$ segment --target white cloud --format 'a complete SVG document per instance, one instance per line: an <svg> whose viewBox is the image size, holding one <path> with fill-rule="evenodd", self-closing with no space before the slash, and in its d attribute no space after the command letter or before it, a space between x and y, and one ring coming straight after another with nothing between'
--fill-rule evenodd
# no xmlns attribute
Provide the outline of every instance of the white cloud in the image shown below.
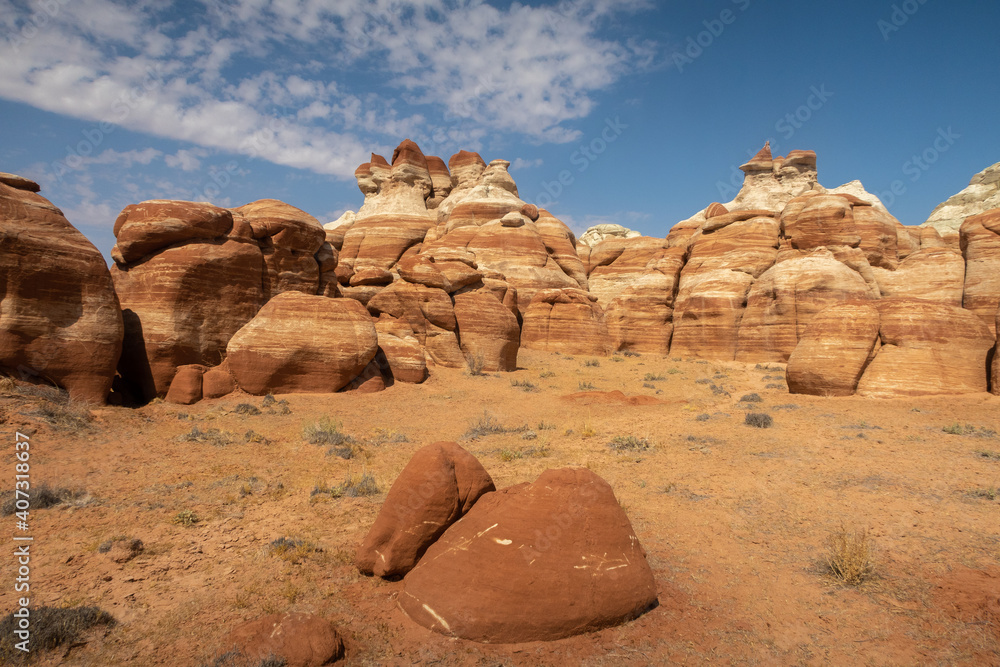
<svg viewBox="0 0 1000 667"><path fill-rule="evenodd" d="M513 170L527 169L537 167L543 165L543 158L538 158L529 160L518 157L513 160L510 168Z"/></svg>
<svg viewBox="0 0 1000 667"><path fill-rule="evenodd" d="M202 0L203 4L82 0L53 4L61 8L30 35L16 29L33 19L25 5L0 0L0 22L13 30L14 39L0 43L0 96L94 122L97 129L104 120L137 131L348 179L372 149L410 136L432 153L450 153L498 132L518 133L536 141L565 142L580 136L569 124L593 111L594 95L652 57L649 42L616 42L600 35L613 16L648 6L639 0L564 0L554 7L534 7L514 3L502 10L481 0L341 0ZM197 169L198 155L178 153L167 158L171 167Z"/></svg>
<svg viewBox="0 0 1000 667"><path fill-rule="evenodd" d="M208 156L208 151L201 149L194 149L190 150L184 149L179 149L176 154L170 155L166 155L164 158L166 165L172 168L178 168L184 171L192 171L196 170L201 166L201 162L200 158Z"/></svg>

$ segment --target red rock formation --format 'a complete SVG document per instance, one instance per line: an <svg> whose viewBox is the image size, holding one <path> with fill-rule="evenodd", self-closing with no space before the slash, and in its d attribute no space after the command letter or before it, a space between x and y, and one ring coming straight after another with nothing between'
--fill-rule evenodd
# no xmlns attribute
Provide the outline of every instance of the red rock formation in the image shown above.
<svg viewBox="0 0 1000 667"><path fill-rule="evenodd" d="M375 356L377 349L377 334L371 318L361 304L349 299L332 299L287 291L270 300L254 318L232 336L227 348L227 361L240 388L252 394L305 392L310 393L336 392L361 373Z"/></svg>
<svg viewBox="0 0 1000 667"><path fill-rule="evenodd" d="M578 289L553 289L538 291L524 312L521 336L521 345L527 348L573 354L604 356L610 354L611 346L603 310L593 295Z"/></svg>
<svg viewBox="0 0 1000 667"><path fill-rule="evenodd" d="M427 358L437 364L449 367L463 367L466 360L458 345L457 324L452 301L444 290L404 281L398 281L385 288L368 302L367 308L375 318L384 314L405 323L426 351Z"/></svg>
<svg viewBox="0 0 1000 667"><path fill-rule="evenodd" d="M836 259L829 251L821 249L806 256L781 262L765 272L749 291L746 310L739 327L739 339L736 360L748 362L787 361L815 315L829 306L846 301L866 301L872 298L869 288L861 275Z"/></svg>
<svg viewBox="0 0 1000 667"><path fill-rule="evenodd" d="M789 201L781 213L781 231L783 236L790 239L792 247L803 251L823 246L839 246L858 247L862 240L854 220L853 211L854 205L848 195L832 195L809 193Z"/></svg>
<svg viewBox="0 0 1000 667"><path fill-rule="evenodd" d="M880 315L879 335L883 345L858 382L858 395L877 398L985 392L987 388L987 357L996 342L988 327L974 314L967 310L915 299L889 298L873 302Z"/></svg>
<svg viewBox="0 0 1000 667"><path fill-rule="evenodd" d="M661 256L651 261L645 272L610 303L606 310L606 319L613 350L624 350L666 355L669 351L672 332L673 307L685 254L684 248L671 248L661 251Z"/></svg>
<svg viewBox="0 0 1000 667"><path fill-rule="evenodd" d="M167 402L184 405L189 405L200 401L203 396L203 376L207 369L204 365L192 364L178 367L165 398Z"/></svg>
<svg viewBox="0 0 1000 667"><path fill-rule="evenodd" d="M864 370L876 353L880 319L878 311L871 302L845 302L825 308L814 316L788 359L786 378L790 393L826 396L844 396L853 395Z"/></svg>
<svg viewBox="0 0 1000 667"><path fill-rule="evenodd" d="M992 362L991 377L990 387L993 394L1000 395L1000 336L998 336L997 344L994 350L994 354ZM1000 308L998 308L996 318L995 331L1000 332Z"/></svg>
<svg viewBox="0 0 1000 667"><path fill-rule="evenodd" d="M715 269L697 272L686 280L683 271L674 309L671 353L677 356L731 360L736 356L738 327L747 301L747 295L754 278L749 274L741 271L728 269Z"/></svg>
<svg viewBox="0 0 1000 667"><path fill-rule="evenodd" d="M265 300L286 291L296 291L308 294L315 294L319 291L320 268L315 256L321 249L326 239L326 232L314 217L295 207L275 199L265 199L249 203L233 210L233 216L242 218L250 228L252 236L260 245L266 269L264 288Z"/></svg>
<svg viewBox="0 0 1000 667"><path fill-rule="evenodd" d="M207 370L202 377L202 393L204 398L218 398L232 393L236 388L236 383L229 369L228 361L223 361L223 363L216 367Z"/></svg>
<svg viewBox="0 0 1000 667"><path fill-rule="evenodd" d="M410 383L422 383L427 377L427 365L423 349L413 332L406 323L390 317L386 317L378 320L375 324L378 337L378 345L384 354L392 376L395 380Z"/></svg>
<svg viewBox="0 0 1000 667"><path fill-rule="evenodd" d="M474 456L454 442L438 442L425 446L417 451L392 485L373 525L358 549L355 563L361 573L383 577L401 576L412 570L426 550L456 521L466 514L483 494L496 490L492 478Z"/></svg>
<svg viewBox="0 0 1000 667"><path fill-rule="evenodd" d="M963 307L976 313L996 335L994 315L1000 303L1000 207L965 219L960 229L960 240L962 252L966 265Z"/></svg>
<svg viewBox="0 0 1000 667"><path fill-rule="evenodd" d="M962 304L966 267L962 257L959 253L949 248L930 247L913 252L900 262L894 271L874 266L872 270L879 287L882 297L904 297L917 298L941 304L960 307Z"/></svg>
<svg viewBox="0 0 1000 667"><path fill-rule="evenodd" d="M706 209L705 214L706 219L711 219L729 213L728 209L723 204L716 202L714 202Z"/></svg>
<svg viewBox="0 0 1000 667"><path fill-rule="evenodd" d="M413 620L439 633L481 642L502 643L553 640L622 623L637 617L656 604L656 585L642 548L609 485L594 473L581 467L545 471L533 484L522 484L483 496L461 520L453 525L428 550L416 567L406 576L399 604Z"/></svg>
<svg viewBox="0 0 1000 667"><path fill-rule="evenodd" d="M860 247L865 253L868 263L873 267L880 267L888 269L895 269L898 261L897 245L898 241L897 228L900 224L898 220L889 214L881 211L872 206L853 206L852 213L856 230L861 238Z"/></svg>
<svg viewBox="0 0 1000 667"><path fill-rule="evenodd" d="M233 229L233 214L229 210L203 203L165 200L153 200L126 206L115 221L113 229L117 241L111 256L120 264L138 261L144 257L171 245L188 241L217 239L226 235Z"/></svg>
<svg viewBox="0 0 1000 667"><path fill-rule="evenodd" d="M66 219L58 208L38 193L39 185L20 177L5 174L0 181L0 299L3 305L0 315L0 367L25 379L36 378L52 382L68 390L72 399L93 403L103 403L108 395L122 346L123 326L118 300L104 259L99 251Z"/></svg>
<svg viewBox="0 0 1000 667"><path fill-rule="evenodd" d="M287 667L321 667L340 659L344 654L343 642L338 632L330 622L318 616L302 612L290 612L282 614L272 614L243 623L233 629L225 638L223 646L226 651L234 650L249 664L261 664L269 658L279 657Z"/></svg>
<svg viewBox="0 0 1000 667"><path fill-rule="evenodd" d="M590 255L589 287L592 294L597 297L599 303L605 307L647 272L647 266L658 257L662 255L665 244L664 239L647 237L619 238L610 237L592 248Z"/></svg>
<svg viewBox="0 0 1000 667"><path fill-rule="evenodd" d="M436 209L445 200L452 189L451 176L448 168L440 157L434 156L426 156L428 166L433 188L432 196L427 200L427 206L428 210Z"/></svg>
<svg viewBox="0 0 1000 667"><path fill-rule="evenodd" d="M454 300L454 309L462 351L467 358L479 358L482 362L482 371L516 371L518 349L520 342L520 329L516 316L509 310L494 295L487 292L456 294Z"/></svg>

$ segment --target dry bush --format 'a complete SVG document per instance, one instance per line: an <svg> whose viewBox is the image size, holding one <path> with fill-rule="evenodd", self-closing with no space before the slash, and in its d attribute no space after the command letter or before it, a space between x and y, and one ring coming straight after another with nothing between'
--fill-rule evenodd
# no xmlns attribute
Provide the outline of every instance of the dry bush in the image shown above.
<svg viewBox="0 0 1000 667"><path fill-rule="evenodd" d="M26 654L14 647L17 640L14 631L17 627L17 621L11 612L0 623L0 664L15 664L33 659L40 650L49 650L65 644L72 644L78 642L85 632L101 624L112 628L117 622L115 618L97 607L90 606L86 607L62 608L43 606L31 608L31 652Z"/></svg>
<svg viewBox="0 0 1000 667"><path fill-rule="evenodd" d="M616 436L607 444L612 451L621 452L631 452L648 450L651 445L648 439L629 435L627 436Z"/></svg>
<svg viewBox="0 0 1000 667"><path fill-rule="evenodd" d="M233 433L214 428L209 428L203 431L197 426L193 426L189 432L178 437L178 441L185 442L192 442L202 444L208 444L217 447L223 447L236 441L236 437Z"/></svg>
<svg viewBox="0 0 1000 667"><path fill-rule="evenodd" d="M484 376L484 372L485 360L482 354L469 354L466 358L466 362L468 374L473 377Z"/></svg>
<svg viewBox="0 0 1000 667"><path fill-rule="evenodd" d="M42 483L27 490L30 510L46 509L64 503L68 504L83 505L93 500L84 490L73 490L63 487L53 488L47 483ZM16 503L17 499L13 491L3 493L4 502L0 508L0 516L11 516L16 510Z"/></svg>
<svg viewBox="0 0 1000 667"><path fill-rule="evenodd" d="M838 579L849 585L855 586L859 585L871 577L874 572L874 544L867 528L849 531L842 523L838 530L831 535L828 542L827 565L830 573Z"/></svg>
<svg viewBox="0 0 1000 667"><path fill-rule="evenodd" d="M752 412L746 414L744 423L746 425L758 428L770 428L773 424L773 419L768 413L762 413Z"/></svg>
<svg viewBox="0 0 1000 667"><path fill-rule="evenodd" d="M492 415L488 412L484 411L483 415L470 425L463 437L467 439L475 440L482 436L499 434L518 433L523 433L530 430L526 424L519 427L508 427L503 425Z"/></svg>

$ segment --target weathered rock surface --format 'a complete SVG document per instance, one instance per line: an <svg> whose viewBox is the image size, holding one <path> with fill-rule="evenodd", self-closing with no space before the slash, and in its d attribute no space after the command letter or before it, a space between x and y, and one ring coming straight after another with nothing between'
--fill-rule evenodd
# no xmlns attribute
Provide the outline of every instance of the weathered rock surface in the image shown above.
<svg viewBox="0 0 1000 667"><path fill-rule="evenodd" d="M227 347L227 361L240 388L252 394L305 392L310 393L336 392L362 372L375 356L378 344L374 323L362 305L351 299L333 299L294 292L286 292L271 299L254 318L234 334Z"/></svg>
<svg viewBox="0 0 1000 667"><path fill-rule="evenodd" d="M125 207L116 220L113 229L117 242L112 252L113 258L120 264L134 262L172 244L195 240L211 240L227 235L233 228L233 215L231 211L205 203L167 200L151 200Z"/></svg>
<svg viewBox="0 0 1000 667"><path fill-rule="evenodd" d="M355 562L361 573L383 577L401 576L412 570L428 547L444 533L446 529L468 512L483 494L496 490L492 478L474 456L454 442L438 442L418 449L393 484L375 521L358 550Z"/></svg>
<svg viewBox="0 0 1000 667"><path fill-rule="evenodd" d="M316 256L327 239L325 231L315 218L302 210L278 200L264 198L232 210L234 218L242 218L241 224L248 225L253 239L257 241L264 259L265 272L263 289L265 300L286 291L296 291L308 294L315 294L319 291L320 269Z"/></svg>
<svg viewBox="0 0 1000 667"><path fill-rule="evenodd" d="M272 657L282 658L286 667L321 667L340 659L344 654L343 642L338 632L330 622L316 615L302 612L291 612L283 614L271 614L241 624L229 632L222 645L226 651L235 649L241 656L255 664Z"/></svg>
<svg viewBox="0 0 1000 667"><path fill-rule="evenodd" d="M990 387L993 394L1000 395L1000 336L998 336L996 347L994 349L994 354L992 362L991 381ZM998 308L996 318L995 331L1000 332L1000 308Z"/></svg>
<svg viewBox="0 0 1000 667"><path fill-rule="evenodd" d="M521 335L521 344L527 348L567 354L606 356L611 352L611 344L603 310L593 295L578 289L552 289L537 292L524 313Z"/></svg>
<svg viewBox="0 0 1000 667"><path fill-rule="evenodd" d="M467 358L478 358L482 363L482 370L491 372L516 370L518 350L520 343L520 328L516 316L495 296L487 292L457 294L454 298L454 311L457 322L462 351Z"/></svg>
<svg viewBox="0 0 1000 667"><path fill-rule="evenodd" d="M740 322L736 360L750 362L787 361L814 316L828 306L847 301L864 301L872 298L868 285L860 274L838 260L827 249L819 249L806 256L779 262L761 276L748 293L746 310Z"/></svg>
<svg viewBox="0 0 1000 667"><path fill-rule="evenodd" d="M600 224L589 227L579 239L579 243L588 246L593 247L610 238L619 238L624 239L638 237L642 234L618 224Z"/></svg>
<svg viewBox="0 0 1000 667"><path fill-rule="evenodd" d="M825 308L814 316L788 359L786 378L790 393L826 396L844 396L853 395L864 370L876 352L880 320L878 310L869 302L846 302Z"/></svg>
<svg viewBox="0 0 1000 667"><path fill-rule="evenodd" d="M378 344L385 356L394 380L410 383L422 383L427 377L427 364L423 349L409 326L405 323L390 317L378 320L375 324L378 338Z"/></svg>
<svg viewBox="0 0 1000 667"><path fill-rule="evenodd" d="M202 390L203 398L218 398L229 394L236 390L236 383L229 369L229 365L227 361L223 361L220 365L206 370L202 378Z"/></svg>
<svg viewBox="0 0 1000 667"><path fill-rule="evenodd" d="M598 298L598 303L604 307L621 294L644 274L651 261L661 255L666 244L663 239L637 236L626 238L610 237L592 248L589 257L589 291Z"/></svg>
<svg viewBox="0 0 1000 667"><path fill-rule="evenodd" d="M629 521L606 482L584 467L545 471L534 483L519 485L484 495L461 520L452 525L428 550L416 567L406 576L398 604L413 620L439 633L481 642L500 643L553 640L626 622L657 605L655 580Z"/></svg>
<svg viewBox="0 0 1000 667"><path fill-rule="evenodd" d="M674 303L685 253L683 247L662 250L659 258L652 260L647 270L610 303L605 312L607 325L613 351L623 350L668 355L673 327Z"/></svg>
<svg viewBox="0 0 1000 667"><path fill-rule="evenodd" d="M966 267L962 257L958 252L949 248L931 247L915 251L899 262L895 271L873 266L872 270L883 297L904 297L917 298L945 305L961 307L963 297Z"/></svg>
<svg viewBox="0 0 1000 667"><path fill-rule="evenodd" d="M857 391L859 395L877 398L985 392L987 388L987 357L995 342L989 328L974 314L967 310L914 299L891 298L873 302L880 315L879 335L882 345L859 382Z"/></svg>
<svg viewBox="0 0 1000 667"><path fill-rule="evenodd" d="M1000 208L1000 161L972 177L969 186L936 207L921 227L933 227L950 246L957 249L960 238L960 228L966 219L992 209Z"/></svg>
<svg viewBox="0 0 1000 667"><path fill-rule="evenodd" d="M204 365L192 364L178 367L165 398L167 402L184 405L189 405L200 401L203 396L203 376L207 369Z"/></svg>
<svg viewBox="0 0 1000 667"><path fill-rule="evenodd" d="M384 315L405 323L418 341L424 348L428 361L448 367L463 367L466 361L458 345L457 326L453 302L444 290L406 281L397 281L380 292L368 302L368 309L372 316L380 318Z"/></svg>
<svg viewBox="0 0 1000 667"><path fill-rule="evenodd" d="M101 253L66 219L58 208L38 193L38 185L20 177L4 174L0 182L0 366L26 379L37 378L52 382L68 390L72 399L93 403L103 403L108 395L122 348L123 332L122 317L110 274Z"/></svg>
<svg viewBox="0 0 1000 667"><path fill-rule="evenodd" d="M678 356L730 360L735 359L739 327L747 301L747 294L753 282L753 276L742 271L727 269L716 269L697 272L686 280L682 271L680 287L675 302L671 353Z"/></svg>
<svg viewBox="0 0 1000 667"><path fill-rule="evenodd" d="M995 325L994 315L1000 303L1000 207L987 212L967 218L960 229L962 251L965 261L965 280L963 300L963 307L976 313L992 330Z"/></svg>

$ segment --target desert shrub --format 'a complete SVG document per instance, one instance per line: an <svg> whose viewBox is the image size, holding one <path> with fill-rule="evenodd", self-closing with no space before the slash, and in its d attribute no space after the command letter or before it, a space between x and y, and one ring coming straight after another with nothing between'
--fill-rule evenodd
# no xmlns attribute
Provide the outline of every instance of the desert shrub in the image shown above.
<svg viewBox="0 0 1000 667"><path fill-rule="evenodd" d="M778 383L768 383L765 387L765 389L774 389L783 390L787 389L786 385Z"/></svg>
<svg viewBox="0 0 1000 667"><path fill-rule="evenodd" d="M583 362L583 366L588 367L600 367L600 361L597 359L589 359Z"/></svg>
<svg viewBox="0 0 1000 667"><path fill-rule="evenodd" d="M626 436L616 436L607 444L612 451L620 452L643 451L649 449L651 445L647 438L641 438L631 435Z"/></svg>
<svg viewBox="0 0 1000 667"><path fill-rule="evenodd" d="M681 370L675 367L668 369L667 373L670 374L678 374L682 372Z"/></svg>
<svg viewBox="0 0 1000 667"><path fill-rule="evenodd" d="M596 386L589 382L582 381L578 383L578 389L581 391L586 391L595 390Z"/></svg>
<svg viewBox="0 0 1000 667"><path fill-rule="evenodd" d="M764 400L756 393L751 393L743 395L740 399L741 402L745 402L752 403L762 402Z"/></svg>
<svg viewBox="0 0 1000 667"><path fill-rule="evenodd" d="M976 454L981 457L991 460L1000 461L1000 452L988 450L976 450Z"/></svg>
<svg viewBox="0 0 1000 667"><path fill-rule="evenodd" d="M867 529L850 531L842 524L830 537L828 543L828 550L826 558L828 569L831 574L848 585L857 586L871 577L874 572L874 544Z"/></svg>
<svg viewBox="0 0 1000 667"><path fill-rule="evenodd" d="M492 415L485 411L480 417L470 425L463 437L474 440L484 436L490 435L512 433L522 433L529 430L527 425L516 427L508 427L503 425Z"/></svg>
<svg viewBox="0 0 1000 667"><path fill-rule="evenodd" d="M710 415L706 413L703 413L698 415L695 419L697 421L702 422L707 421L710 419Z"/></svg>
<svg viewBox="0 0 1000 667"><path fill-rule="evenodd" d="M504 448L497 451L497 455L500 460L506 462L520 459L524 456L521 451Z"/></svg>
<svg viewBox="0 0 1000 667"><path fill-rule="evenodd" d="M953 424L942 428L942 431L949 434L960 435L965 435L965 430L962 425L957 422Z"/></svg>
<svg viewBox="0 0 1000 667"><path fill-rule="evenodd" d="M63 487L53 488L46 482L32 487L27 491L30 510L46 509L61 504L78 502L89 497L85 491L68 489ZM1 494L4 501L0 509L0 515L5 516L13 515L17 509L17 497L14 491L8 491Z"/></svg>
<svg viewBox="0 0 1000 667"><path fill-rule="evenodd" d="M724 387L718 386L714 384L711 384L710 387L714 395L730 396L730 392L724 389Z"/></svg>
<svg viewBox="0 0 1000 667"><path fill-rule="evenodd" d="M521 435L522 440L533 440L538 438L537 433L530 430L525 432Z"/></svg>
<svg viewBox="0 0 1000 667"><path fill-rule="evenodd" d="M270 440L264 436L252 430L248 430L244 435L244 442L266 445L272 444Z"/></svg>
<svg viewBox="0 0 1000 667"><path fill-rule="evenodd" d="M309 444L339 446L355 444L356 440L351 436L340 432L340 424L326 415L317 422L306 425L303 429L303 437Z"/></svg>
<svg viewBox="0 0 1000 667"><path fill-rule="evenodd" d="M995 486L991 487L974 489L969 492L969 495L975 498L984 499L990 501L996 500L1000 494L1000 490Z"/></svg>
<svg viewBox="0 0 1000 667"><path fill-rule="evenodd" d="M759 428L770 428L773 424L773 418L767 413L752 412L746 414L744 423L748 426Z"/></svg>
<svg viewBox="0 0 1000 667"><path fill-rule="evenodd" d="M15 393L17 390L17 384L15 380L8 376L0 376L0 393L6 394Z"/></svg>
<svg viewBox="0 0 1000 667"><path fill-rule="evenodd" d="M712 382L710 378L701 378L697 380L694 382L697 384L711 384Z"/></svg>
<svg viewBox="0 0 1000 667"><path fill-rule="evenodd" d="M643 378L644 381L648 382L663 381L667 379L665 375L659 374L650 373L646 373Z"/></svg>
<svg viewBox="0 0 1000 667"><path fill-rule="evenodd" d="M236 414L252 416L261 415L261 410L255 406L249 403L240 403L231 411Z"/></svg>
<svg viewBox="0 0 1000 667"><path fill-rule="evenodd" d="M322 552L322 549L313 544L300 539L282 536L272 541L265 547L265 551L270 555L291 562L296 563L306 557L311 553L318 552Z"/></svg>
<svg viewBox="0 0 1000 667"><path fill-rule="evenodd" d="M536 430L542 431L543 430L553 430L557 428L555 424L547 422L543 420L536 425Z"/></svg>
<svg viewBox="0 0 1000 667"><path fill-rule="evenodd" d="M81 405L70 402L60 403L45 401L37 406L30 414L39 418L57 430L73 434L85 432L92 430L91 422L93 417L88 409Z"/></svg>
<svg viewBox="0 0 1000 667"><path fill-rule="evenodd" d="M624 358L619 355L616 354L611 357L611 361L616 362L623 362Z"/></svg>
<svg viewBox="0 0 1000 667"><path fill-rule="evenodd" d="M140 552L145 548L141 540L137 538L133 538L123 535L119 535L103 542L98 547L98 553L108 553L113 547L115 543L120 542L126 543L126 548L134 552Z"/></svg>
<svg viewBox="0 0 1000 667"><path fill-rule="evenodd" d="M396 444L409 442L408 437L403 433L394 430L383 428L377 428L373 430L372 435L364 439L366 443L377 446L388 443Z"/></svg>
<svg viewBox="0 0 1000 667"><path fill-rule="evenodd" d="M510 383L512 387L520 388L522 391L529 392L535 392L539 391L539 388L529 380L525 379L526 380L511 380Z"/></svg>
<svg viewBox="0 0 1000 667"><path fill-rule="evenodd" d="M967 424L963 425L957 422L951 425L943 427L942 431L949 434L971 436L983 438L995 438L997 434L995 430L984 428L978 428L972 424Z"/></svg>
<svg viewBox="0 0 1000 667"><path fill-rule="evenodd" d="M97 626L113 627L118 623L113 616L95 606L64 608L43 606L30 608L32 633L30 641L31 653L25 654L14 646L18 641L13 631L18 628L18 621L12 613L5 616L0 623L0 662L7 664L20 660L28 660L35 656L39 650L50 650L66 644L78 643L86 632Z"/></svg>
<svg viewBox="0 0 1000 667"><path fill-rule="evenodd" d="M274 414L283 415L292 414L287 400L285 399L278 400L271 394L266 394L262 402L262 407L267 408L269 414Z"/></svg>
<svg viewBox="0 0 1000 667"><path fill-rule="evenodd" d="M644 387L642 388L656 389L656 385L649 382L644 382L642 386Z"/></svg>
<svg viewBox="0 0 1000 667"><path fill-rule="evenodd" d="M774 410L796 410L800 407L796 404L783 404L774 406L773 407Z"/></svg>
<svg viewBox="0 0 1000 667"><path fill-rule="evenodd" d="M640 353L633 351L629 350L625 350L620 353L622 354L626 357L640 357L641 355Z"/></svg>
<svg viewBox="0 0 1000 667"><path fill-rule="evenodd" d="M201 520L193 510L182 510L175 515L172 520L172 523L185 527L191 527L197 524Z"/></svg>
<svg viewBox="0 0 1000 667"><path fill-rule="evenodd" d="M351 497L364 497L376 495L381 492L374 477L368 473L358 476L353 476L341 483L337 489L338 493L334 494L336 498L342 496Z"/></svg>
<svg viewBox="0 0 1000 667"><path fill-rule="evenodd" d="M546 378L554 377L556 374L551 371L547 370L545 371L544 371L539 374L539 378L545 379Z"/></svg>
<svg viewBox="0 0 1000 667"><path fill-rule="evenodd" d="M178 441L185 442L192 442L202 444L207 444L218 447L226 446L233 443L236 439L234 434L215 428L209 428L203 431L197 426L193 426L189 432L178 437Z"/></svg>
<svg viewBox="0 0 1000 667"><path fill-rule="evenodd" d="M287 667L287 661L282 657L272 654L263 658L250 658L241 652L236 650L231 650L218 656L210 663L203 663L201 667Z"/></svg>
<svg viewBox="0 0 1000 667"><path fill-rule="evenodd" d="M466 357L466 363L468 375L475 377L484 376L484 372L485 360L482 354L471 354Z"/></svg>

